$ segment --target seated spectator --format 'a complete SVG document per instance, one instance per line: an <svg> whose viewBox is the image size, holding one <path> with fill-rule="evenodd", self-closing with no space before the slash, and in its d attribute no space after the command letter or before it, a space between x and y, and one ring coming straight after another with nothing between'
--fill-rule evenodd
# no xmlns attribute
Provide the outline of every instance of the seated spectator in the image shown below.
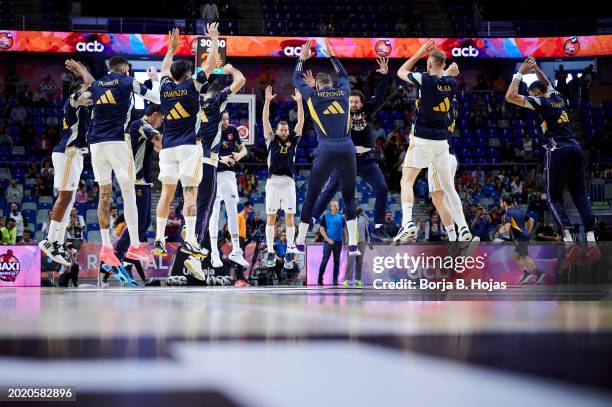
<svg viewBox="0 0 612 407"><path fill-rule="evenodd" d="M544 215L544 211L548 208L546 201L542 198L542 192L537 192L535 193L535 197L529 204L528 209L530 212L534 212L538 214L540 219L542 219Z"/></svg>
<svg viewBox="0 0 612 407"><path fill-rule="evenodd" d="M79 189L76 193L76 197L75 200L77 203L81 203L81 204L89 202L89 196L87 190L87 186L83 184L84 185L80 185Z"/></svg>
<svg viewBox="0 0 612 407"><path fill-rule="evenodd" d="M31 231L28 229L24 229L23 234L23 236L21 240L17 242L17 245L37 245L38 243L36 240L31 237Z"/></svg>
<svg viewBox="0 0 612 407"><path fill-rule="evenodd" d="M377 139L380 137L385 138L385 130L380 126L380 122L377 118L372 121L372 127L371 131L372 133L373 139Z"/></svg>
<svg viewBox="0 0 612 407"><path fill-rule="evenodd" d="M99 188L98 184L94 184L92 187L92 190L90 194L89 192L89 202L92 202L97 203L99 200Z"/></svg>
<svg viewBox="0 0 612 407"><path fill-rule="evenodd" d="M7 202L14 202L18 204L22 204L24 192L23 189L23 185L17 183L15 179L11 179L9 186L6 189L5 197Z"/></svg>
<svg viewBox="0 0 612 407"><path fill-rule="evenodd" d="M38 167L36 163L32 162L28 168L25 177L29 179L39 178L40 177L40 173Z"/></svg>
<svg viewBox="0 0 612 407"><path fill-rule="evenodd" d="M526 135L523 140L523 149L522 147L524 159L529 161L534 159L533 152L533 142L529 135Z"/></svg>
<svg viewBox="0 0 612 407"><path fill-rule="evenodd" d="M385 234L390 237L395 237L399 231L399 227L393 221L393 217L391 211L387 211L385 214L385 219L383 225L383 229Z"/></svg>
<svg viewBox="0 0 612 407"><path fill-rule="evenodd" d="M515 176L513 180L510 185L511 193L516 196L518 195L522 195L523 191L524 183L520 180L519 176Z"/></svg>
<svg viewBox="0 0 612 407"><path fill-rule="evenodd" d="M15 220L9 217L5 222L4 218L0 223L0 243L7 245L15 245L17 241L17 232L16 227ZM6 226L3 225L6 223Z"/></svg>
<svg viewBox="0 0 612 407"><path fill-rule="evenodd" d="M49 182L45 183L42 178L37 178L36 183L32 190L32 196L39 197L44 196L48 196L52 195L52 186L53 184Z"/></svg>
<svg viewBox="0 0 612 407"><path fill-rule="evenodd" d="M11 148L13 147L13 141L8 132L8 129L5 123L0 123L0 146L7 146Z"/></svg>
<svg viewBox="0 0 612 407"><path fill-rule="evenodd" d="M480 238L481 241L489 241L489 227L492 223L492 219L487 212L485 206L479 206L477 214L472 221L471 226L472 233Z"/></svg>
<svg viewBox="0 0 612 407"><path fill-rule="evenodd" d="M497 78L493 83L493 91L496 92L501 93L505 93L508 87L507 83L506 82L503 77L503 74L500 74Z"/></svg>
<svg viewBox="0 0 612 407"><path fill-rule="evenodd" d="M82 215L78 214L77 209L73 207L71 210L68 225L66 231L66 240L72 240L77 248L79 247L83 240L86 226L85 221Z"/></svg>
<svg viewBox="0 0 612 407"><path fill-rule="evenodd" d="M535 232L535 241L557 241L561 239L560 235L555 232L554 224L548 224L540 223L537 228Z"/></svg>
<svg viewBox="0 0 612 407"><path fill-rule="evenodd" d="M15 222L16 230L17 236L16 234L17 241L21 240L23 236L23 232L27 225L24 218L22 214L19 210L19 206L14 202L10 204L10 211L8 217L9 219L13 219Z"/></svg>
<svg viewBox="0 0 612 407"><path fill-rule="evenodd" d="M21 99L17 99L15 103L15 104L10 111L10 117L13 122L18 126L22 125L25 120L27 116L27 112L23 104Z"/></svg>
<svg viewBox="0 0 612 407"><path fill-rule="evenodd" d="M244 174L239 177L239 184L242 188L246 197L249 198L257 189L258 184L258 180L256 176L251 172L250 168L246 168Z"/></svg>
<svg viewBox="0 0 612 407"><path fill-rule="evenodd" d="M425 235L424 237L425 241L433 242L436 241L442 241L442 236L446 234L438 215L437 212L433 212L425 225Z"/></svg>
<svg viewBox="0 0 612 407"><path fill-rule="evenodd" d="M516 160L514 149L511 144L512 143L508 142L501 148L500 157L501 161L504 162L512 162Z"/></svg>
<svg viewBox="0 0 612 407"><path fill-rule="evenodd" d="M176 208L174 205L170 205L169 214L168 219L165 230L166 242L180 242L180 231L182 226L183 220L182 216L176 212Z"/></svg>

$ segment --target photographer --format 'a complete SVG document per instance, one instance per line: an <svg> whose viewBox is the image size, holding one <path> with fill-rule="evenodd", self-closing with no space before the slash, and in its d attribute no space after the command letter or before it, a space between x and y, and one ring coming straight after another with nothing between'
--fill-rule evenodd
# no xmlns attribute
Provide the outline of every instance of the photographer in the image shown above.
<svg viewBox="0 0 612 407"><path fill-rule="evenodd" d="M67 228L67 233L66 238L73 241L74 246L78 249L83 241L83 234L85 230L85 222L82 215L79 215L76 208L73 207L70 212L70 216Z"/></svg>
<svg viewBox="0 0 612 407"><path fill-rule="evenodd" d="M492 223L492 220L484 206L478 206L477 213L473 220L471 224L472 233L480 238L480 241L490 241L489 234L489 227Z"/></svg>
<svg viewBox="0 0 612 407"><path fill-rule="evenodd" d="M78 287L78 281L79 265L77 260L78 250L72 241L68 241L66 244L66 251L70 258L71 264L70 266L66 266L62 265L60 269L60 273L58 281L58 287L68 287L69 282L72 281L74 287Z"/></svg>

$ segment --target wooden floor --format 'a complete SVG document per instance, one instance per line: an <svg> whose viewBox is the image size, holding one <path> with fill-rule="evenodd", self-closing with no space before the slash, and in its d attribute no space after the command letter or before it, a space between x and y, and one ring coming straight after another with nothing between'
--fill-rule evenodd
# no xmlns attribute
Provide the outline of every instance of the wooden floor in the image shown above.
<svg viewBox="0 0 612 407"><path fill-rule="evenodd" d="M499 405L518 406L583 406L612 405L612 287L600 286L552 286L509 289L502 293L454 292L436 293L343 289L271 288L156 288L0 289L0 385L69 385L77 388L77 405L132 405L295 406L404 406L408 405L483 406Z"/></svg>

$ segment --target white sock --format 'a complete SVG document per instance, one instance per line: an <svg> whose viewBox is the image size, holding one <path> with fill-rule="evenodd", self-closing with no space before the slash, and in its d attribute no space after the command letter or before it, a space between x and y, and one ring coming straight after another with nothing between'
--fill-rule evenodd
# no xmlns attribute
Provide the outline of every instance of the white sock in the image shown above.
<svg viewBox="0 0 612 407"><path fill-rule="evenodd" d="M195 234L196 216L185 216L184 219L185 219L186 231L186 238L185 240L191 244L197 244Z"/></svg>
<svg viewBox="0 0 612 407"><path fill-rule="evenodd" d="M138 224L127 224L130 240L130 245L135 248L138 248L140 245L139 235Z"/></svg>
<svg viewBox="0 0 612 407"><path fill-rule="evenodd" d="M457 239L457 235L454 223L452 224L444 227L447 233L449 241L456 241Z"/></svg>
<svg viewBox="0 0 612 407"><path fill-rule="evenodd" d="M268 253L273 252L274 252L274 247L273 249L274 243L274 235L275 229L274 225L268 225L266 224L265 230L267 249Z"/></svg>
<svg viewBox="0 0 612 407"><path fill-rule="evenodd" d="M56 236L56 241L57 241L62 244L65 243L65 236L68 224L68 221L62 221L61 225L60 223L60 228Z"/></svg>
<svg viewBox="0 0 612 407"><path fill-rule="evenodd" d="M156 220L156 237L155 239L159 241L165 241L165 230L167 222L167 218L157 217Z"/></svg>
<svg viewBox="0 0 612 407"><path fill-rule="evenodd" d="M347 225L349 245L350 246L357 245L357 218L350 220L346 221Z"/></svg>
<svg viewBox="0 0 612 407"><path fill-rule="evenodd" d="M589 231L587 232L586 233L586 238L587 242L595 242L595 238L594 231Z"/></svg>
<svg viewBox="0 0 612 407"><path fill-rule="evenodd" d="M110 229L102 229L101 228L100 233L101 231L102 245L108 247L112 247L111 241L110 238Z"/></svg>
<svg viewBox="0 0 612 407"><path fill-rule="evenodd" d="M294 245L295 241L295 227L293 226L289 227L288 225L286 228L287 245L288 247L292 247Z"/></svg>
<svg viewBox="0 0 612 407"><path fill-rule="evenodd" d="M240 236L234 235L231 237L232 249L233 250L238 249L240 248L240 244L239 237Z"/></svg>
<svg viewBox="0 0 612 407"><path fill-rule="evenodd" d="M563 234L563 238L564 242L573 242L573 239L569 230L570 229L564 229Z"/></svg>
<svg viewBox="0 0 612 407"><path fill-rule="evenodd" d="M308 232L309 226L309 224L301 222L300 223L298 229L298 236L296 242L298 244L303 245L305 244L306 236Z"/></svg>
<svg viewBox="0 0 612 407"><path fill-rule="evenodd" d="M62 223L60 222L55 221L51 220L50 223L47 238L50 242L54 242L59 240L58 239L57 237L60 231L60 228Z"/></svg>
<svg viewBox="0 0 612 407"><path fill-rule="evenodd" d="M413 203L402 203L402 227L411 221L412 221L412 215Z"/></svg>

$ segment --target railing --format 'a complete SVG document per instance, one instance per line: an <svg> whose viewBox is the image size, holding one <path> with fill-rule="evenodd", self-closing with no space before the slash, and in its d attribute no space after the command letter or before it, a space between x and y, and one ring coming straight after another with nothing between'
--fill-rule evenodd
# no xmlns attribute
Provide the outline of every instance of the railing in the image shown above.
<svg viewBox="0 0 612 407"><path fill-rule="evenodd" d="M416 26L409 26L407 37L424 37L433 35L443 37L503 37L608 34L612 34L612 19L590 19L527 21L484 21L477 23L470 17L466 16L461 23L447 30L442 29L448 24L448 20L428 20L426 27L424 21ZM67 31L92 31L126 33L165 33L173 27L178 27L188 34L200 34L204 32L205 24L204 20L183 18L170 19L162 18L147 18L83 16L20 15L12 16L0 16L0 29ZM265 34L273 31L275 35L296 35L301 32L318 33L316 25L310 27L309 23L300 24L294 20L275 20L264 21ZM398 37L394 30L381 30L379 22L366 29L349 29L337 30L336 36L348 32L358 32L363 37L374 36ZM239 19L220 19L222 32L235 35L247 35L262 34L259 32L249 32L241 28ZM337 28L341 28L340 22Z"/></svg>
<svg viewBox="0 0 612 407"><path fill-rule="evenodd" d="M104 17L74 16L22 15L11 18L4 17L0 25L1 29L61 31L88 31L122 33L139 33L164 34L174 27L178 27L186 34L204 34L206 25L205 20L182 18L173 19L157 18ZM219 19L221 33L231 35L240 35L240 21L233 19Z"/></svg>

